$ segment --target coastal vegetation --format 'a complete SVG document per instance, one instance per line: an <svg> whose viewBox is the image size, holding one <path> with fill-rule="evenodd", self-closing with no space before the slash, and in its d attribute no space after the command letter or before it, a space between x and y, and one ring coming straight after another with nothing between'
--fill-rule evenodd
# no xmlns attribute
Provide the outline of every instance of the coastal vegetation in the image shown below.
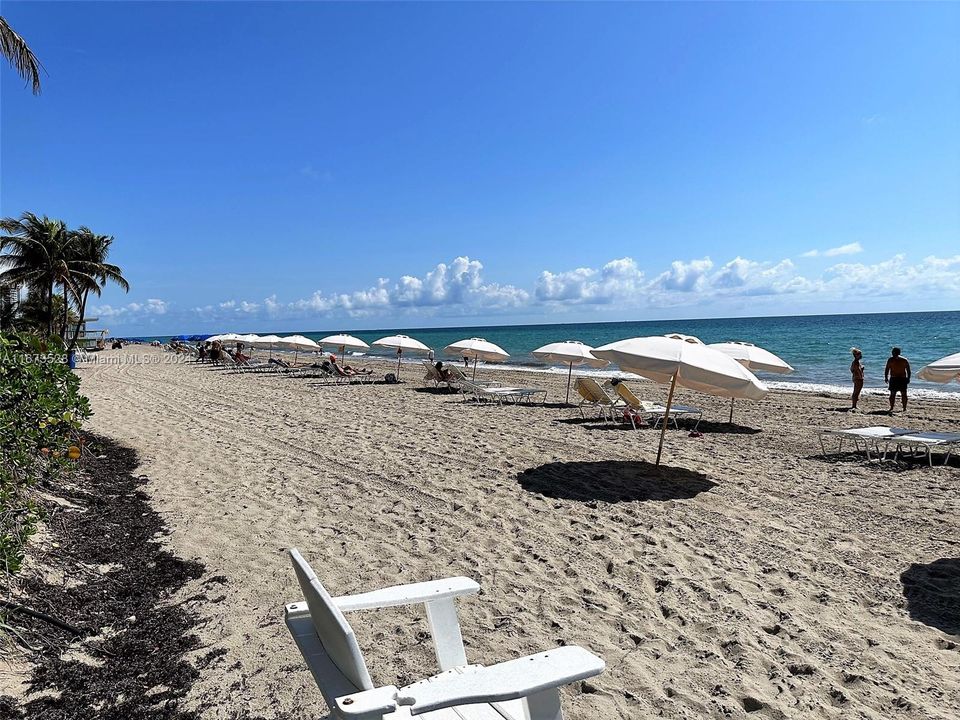
<svg viewBox="0 0 960 720"><path fill-rule="evenodd" d="M23 561L24 545L44 513L36 493L38 487L57 483L73 470L72 462L82 455L81 423L90 415L89 402L79 392L80 379L67 365L67 353L76 348L90 295L99 295L109 282L127 291L130 286L119 267L107 261L114 237L93 232L86 226L71 230L63 221L25 211L19 218L0 219L0 419L0 572L17 573Z"/></svg>
<svg viewBox="0 0 960 720"><path fill-rule="evenodd" d="M99 296L106 285L112 283L129 292L129 284L118 266L107 261L114 237L96 233L84 225L72 230L61 220L25 212L18 218L3 218L0 223L0 281L0 330L11 328L43 333L47 336L57 335L66 341L68 351L76 346L90 294ZM25 301L19 302L20 291L26 291Z"/></svg>
<svg viewBox="0 0 960 720"><path fill-rule="evenodd" d="M79 432L82 423L90 414L89 402L79 391L79 379L63 360L63 345L56 346L31 334L0 334L0 565L7 574L18 571L23 560L23 546L29 536L35 532L37 521L42 517L42 509L33 492L37 486L56 482L71 470L71 462L80 458L83 444Z"/></svg>

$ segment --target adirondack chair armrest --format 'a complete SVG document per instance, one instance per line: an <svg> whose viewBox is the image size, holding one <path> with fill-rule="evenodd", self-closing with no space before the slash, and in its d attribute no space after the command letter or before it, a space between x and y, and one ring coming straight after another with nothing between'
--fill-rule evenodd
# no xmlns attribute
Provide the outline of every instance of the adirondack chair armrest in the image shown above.
<svg viewBox="0 0 960 720"><path fill-rule="evenodd" d="M385 686L340 697L336 699L337 710L344 717L355 718L359 720L382 720L383 715L395 712L398 707L397 697L399 690L394 686Z"/></svg>
<svg viewBox="0 0 960 720"><path fill-rule="evenodd" d="M604 660L577 646L565 646L556 649L489 666L470 665L457 668L397 690L393 687L376 689L337 698L337 710L346 717L366 717L359 713L390 712L389 705L392 698L393 706L408 706L411 714L416 715L446 708L476 703L492 703L525 698L600 674L605 668Z"/></svg>
<svg viewBox="0 0 960 720"><path fill-rule="evenodd" d="M363 593L336 597L334 601L343 612L367 609L375 609L422 603L429 603L449 598L475 594L479 591L480 586L470 578L462 577L455 577L446 579L394 586Z"/></svg>

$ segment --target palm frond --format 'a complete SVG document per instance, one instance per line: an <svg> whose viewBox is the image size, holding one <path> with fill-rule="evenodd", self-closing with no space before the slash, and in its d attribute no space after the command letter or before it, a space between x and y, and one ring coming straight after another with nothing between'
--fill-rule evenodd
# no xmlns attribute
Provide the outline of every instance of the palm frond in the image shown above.
<svg viewBox="0 0 960 720"><path fill-rule="evenodd" d="M32 86L32 91L36 96L41 93L40 75L43 66L22 37L11 28L4 18L0 15L0 52L23 79L27 85Z"/></svg>

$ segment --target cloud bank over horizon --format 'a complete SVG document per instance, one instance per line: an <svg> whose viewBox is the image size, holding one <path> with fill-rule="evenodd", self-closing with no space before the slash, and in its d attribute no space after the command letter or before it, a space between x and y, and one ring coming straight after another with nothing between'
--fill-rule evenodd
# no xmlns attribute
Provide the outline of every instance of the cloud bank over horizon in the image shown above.
<svg viewBox="0 0 960 720"><path fill-rule="evenodd" d="M614 313L673 313L683 309L718 316L718 312L768 314L794 314L829 303L851 303L850 312L871 311L871 301L937 302L960 297L960 255L945 257L929 256L912 261L903 253L875 263L837 262L815 271L801 268L789 257L776 262L758 261L738 256L720 263L708 256L673 261L666 269L645 269L632 257L615 258L599 266L541 270L524 288L487 279L482 261L464 255L442 262L421 275L404 274L397 279L379 278L366 287L347 292L327 292L320 288L305 298L282 298L276 293L261 299L227 298L191 307L178 306L174 300L153 298L120 306L104 305L92 309L95 315L120 327L177 328L257 329L295 323L300 327L329 320L352 321L360 326L376 319L381 327L408 323L483 319L493 323L537 316L543 322L564 322L588 313L591 320L624 319L608 317ZM800 257L837 257L863 252L861 244L853 243Z"/></svg>

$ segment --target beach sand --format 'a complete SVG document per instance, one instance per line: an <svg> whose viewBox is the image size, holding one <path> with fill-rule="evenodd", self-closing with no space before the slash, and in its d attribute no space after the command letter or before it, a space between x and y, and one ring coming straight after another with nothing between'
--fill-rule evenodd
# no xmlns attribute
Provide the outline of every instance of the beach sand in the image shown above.
<svg viewBox="0 0 960 720"><path fill-rule="evenodd" d="M202 671L192 699L218 702L215 719L243 710L265 716L325 717L323 701L283 623L283 604L301 599L285 549L298 546L332 594L347 594L395 584L463 574L479 581L483 592L458 603L469 661L489 664L564 644L580 644L606 659L605 674L562 690L567 718L960 718L960 637L960 487L959 466L929 468L919 463L868 463L862 458L821 458L815 428L890 424L957 430L959 403L917 401L906 416L873 416L887 401L866 397L862 414L848 415L844 398L774 391L762 402L737 402L734 432L726 424L729 401L680 390L676 401L704 408L703 437L668 431L662 473L652 468L659 432L582 420L575 409L558 407L566 377L482 370L484 378L551 389L547 407L477 406L421 385L421 368L404 366L404 385L326 386L312 380L236 374L180 362L136 363L137 358L159 359L159 349L131 347L78 370L95 412L90 427L138 450L154 504L169 524L171 549L226 578L209 603L193 604L203 619L201 655L221 646L227 654ZM350 615L376 684L404 684L436 671L422 610L416 607ZM635 382L639 396L663 401L665 387Z"/></svg>

